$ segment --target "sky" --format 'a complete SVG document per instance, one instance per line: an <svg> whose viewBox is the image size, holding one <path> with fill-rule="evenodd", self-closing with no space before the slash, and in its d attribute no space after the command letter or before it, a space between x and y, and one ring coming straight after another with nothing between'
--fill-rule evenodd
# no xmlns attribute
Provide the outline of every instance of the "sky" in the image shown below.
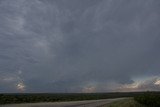
<svg viewBox="0 0 160 107"><path fill-rule="evenodd" d="M0 0L0 93L35 92L54 92L52 93L67 92L71 93L74 92L83 93L96 92L109 92L140 91L160 91L160 0Z"/></svg>

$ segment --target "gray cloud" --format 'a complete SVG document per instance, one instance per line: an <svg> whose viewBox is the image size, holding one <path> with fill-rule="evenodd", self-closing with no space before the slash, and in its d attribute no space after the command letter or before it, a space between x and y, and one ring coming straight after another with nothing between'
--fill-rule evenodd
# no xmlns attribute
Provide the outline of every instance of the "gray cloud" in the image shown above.
<svg viewBox="0 0 160 107"><path fill-rule="evenodd" d="M1 0L0 5L0 74L5 74L6 78L12 75L17 75L18 70L22 71L21 80L13 81L16 85L21 82L26 85L26 92L77 92L100 91L111 91L120 86L116 84L129 84L134 83L134 78L144 76L159 75L160 51L159 52L160 39L159 35L160 21L159 8L160 2L156 0L134 0L121 0L117 1L109 0L47 0L16 0L12 1L6 0ZM10 87L2 81L0 85L0 92L10 92L11 89L16 91L15 87ZM111 82L113 87L111 88Z"/></svg>
<svg viewBox="0 0 160 107"><path fill-rule="evenodd" d="M131 83L133 84L124 84L121 86L119 86L119 88L115 90L122 91L159 91L160 89L160 81L159 77L152 77L150 78L142 81Z"/></svg>

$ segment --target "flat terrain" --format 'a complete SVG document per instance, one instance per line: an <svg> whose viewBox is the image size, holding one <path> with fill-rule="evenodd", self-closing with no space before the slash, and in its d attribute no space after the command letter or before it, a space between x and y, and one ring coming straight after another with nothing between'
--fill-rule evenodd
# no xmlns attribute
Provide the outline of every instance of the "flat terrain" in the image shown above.
<svg viewBox="0 0 160 107"><path fill-rule="evenodd" d="M106 105L115 101L121 100L126 98L116 98L114 99L110 99L96 100L92 100L78 101L62 102L45 103L34 103L18 104L12 104L4 105L0 105L0 107L101 107L105 105L105 107L106 107Z"/></svg>
<svg viewBox="0 0 160 107"><path fill-rule="evenodd" d="M128 98L126 99L118 100L108 104L101 106L104 107L147 107L137 102L132 98Z"/></svg>
<svg viewBox="0 0 160 107"><path fill-rule="evenodd" d="M91 100L108 99L119 98L128 97L132 97L142 95L146 92L113 92L111 93L7 93L9 94L5 93L0 94L0 105L5 104L17 104L30 103L47 102L59 102L74 101L78 101ZM160 92L153 92L155 93L153 94L160 95Z"/></svg>

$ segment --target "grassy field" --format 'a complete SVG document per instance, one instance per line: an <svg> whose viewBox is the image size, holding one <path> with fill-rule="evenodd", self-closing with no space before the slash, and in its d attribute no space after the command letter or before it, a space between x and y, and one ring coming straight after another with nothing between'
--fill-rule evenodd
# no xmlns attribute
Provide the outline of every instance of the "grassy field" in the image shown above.
<svg viewBox="0 0 160 107"><path fill-rule="evenodd" d="M142 105L147 105L149 107L160 107L160 94L156 94L149 92L151 93L146 93L142 95L136 96L135 95L134 100L138 102L139 103L144 104Z"/></svg>
<svg viewBox="0 0 160 107"><path fill-rule="evenodd" d="M133 98L128 98L130 99L125 99L118 101L116 101L108 105L101 106L104 107L147 107L135 101Z"/></svg>
<svg viewBox="0 0 160 107"><path fill-rule="evenodd" d="M52 93L41 93L31 94L27 93L25 94L0 94L0 104L5 104L22 103L27 103L44 102L51 102L68 101L75 101L88 100L92 100L105 99L112 98L129 97L134 96L140 93L54 93L56 94Z"/></svg>
<svg viewBox="0 0 160 107"><path fill-rule="evenodd" d="M35 94L31 93L15 94L17 93L9 94L0 94L0 104L6 104L23 103L28 103L45 102L51 102L68 101L73 101L90 100L94 100L103 99L114 98L131 97L140 98L135 96L141 96L148 92L116 92L114 93L37 93ZM160 95L160 92L152 92L152 95ZM129 100L129 103L135 103L131 100ZM151 101L153 100L151 99L150 99ZM138 99L137 102L139 101ZM122 105L124 102L123 100L123 102ZM130 106L133 107L135 106ZM118 103L120 103L119 101ZM129 105L128 107L130 107Z"/></svg>

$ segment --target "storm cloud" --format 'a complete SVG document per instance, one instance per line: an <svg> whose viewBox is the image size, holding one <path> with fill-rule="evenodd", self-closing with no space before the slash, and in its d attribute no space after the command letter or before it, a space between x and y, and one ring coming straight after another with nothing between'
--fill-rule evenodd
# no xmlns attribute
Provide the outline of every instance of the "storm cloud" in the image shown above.
<svg viewBox="0 0 160 107"><path fill-rule="evenodd" d="M123 86L125 91L127 91L125 86L136 83L137 79L149 78L160 75L160 29L160 0L12 0L0 0L0 92L18 92L22 91L29 92L102 92L114 91ZM155 90L159 86L151 88L148 89ZM140 90L145 89L139 86ZM120 91L124 91L121 88Z"/></svg>

